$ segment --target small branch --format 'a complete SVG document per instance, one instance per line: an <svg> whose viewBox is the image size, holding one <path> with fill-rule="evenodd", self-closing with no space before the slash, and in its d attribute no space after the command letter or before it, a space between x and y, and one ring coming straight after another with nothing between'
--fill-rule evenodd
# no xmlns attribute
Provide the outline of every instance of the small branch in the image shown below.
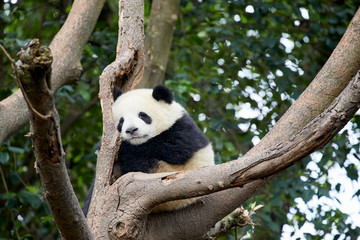
<svg viewBox="0 0 360 240"><path fill-rule="evenodd" d="M6 182L4 173L2 169L2 165L0 163L0 173L3 183L5 190L6 193L8 193L8 188Z"/></svg>
<svg viewBox="0 0 360 240"><path fill-rule="evenodd" d="M61 127L61 135L64 135L77 120L81 117L95 105L99 102L99 100L98 96L96 96L87 103L85 107L81 108L81 110L77 110L76 107L78 104L78 102L76 100L70 107L70 112L63 122L62 126Z"/></svg>
<svg viewBox="0 0 360 240"><path fill-rule="evenodd" d="M215 224L215 226L205 235L203 239L215 239L227 231L234 227L245 227L248 225L254 225L251 218L250 217L251 213L250 215L244 208L241 207L236 209L231 213L227 216ZM239 238L234 238L237 239Z"/></svg>
<svg viewBox="0 0 360 240"><path fill-rule="evenodd" d="M4 53L11 63L13 68L15 69L15 62L11 57L6 50L2 45L1 43L0 46L0 47Z"/></svg>

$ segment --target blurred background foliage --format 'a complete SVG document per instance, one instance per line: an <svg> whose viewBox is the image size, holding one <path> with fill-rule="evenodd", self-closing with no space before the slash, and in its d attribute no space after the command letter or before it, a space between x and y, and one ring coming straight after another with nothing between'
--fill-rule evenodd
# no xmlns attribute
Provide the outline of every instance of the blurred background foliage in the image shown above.
<svg viewBox="0 0 360 240"><path fill-rule="evenodd" d="M165 84L173 90L177 100L186 107L212 142L216 153L216 162L220 163L235 159L244 154L266 134L291 104L307 86L328 58L345 31L360 2L353 0L315 0L283 1L263 0L243 1L199 0L189 1L181 0L179 19L174 32L173 41L165 76ZM253 216L257 225L254 232L249 228L244 238L259 239L297 239L355 239L360 235L359 222L355 223L355 217L359 217L360 190L348 193L348 189L359 189L359 159L360 118L358 114L337 137L323 149L283 172L244 205L246 209L254 201L265 206ZM114 61L117 41L117 1L109 0L104 8L94 31L83 53L82 64L84 70L78 85L64 86L56 94L56 103L61 119L63 145L68 159L67 166L74 189L82 205L93 177L96 161L96 143L100 140L102 131L101 111L97 98L99 76L106 65ZM0 239L59 239L58 232L42 195L41 183L34 169L34 157L30 140L23 136L29 131L27 127L0 145ZM43 44L49 44L64 22L71 8L72 0L35 0L6 0L0 3L0 41L14 57L24 43L38 37ZM17 89L9 61L1 54L0 61L0 100L5 99ZM147 0L145 8L145 24L148 23L151 1ZM347 202L355 203L352 208L343 208L344 201L342 196L346 196ZM234 239L234 232L230 231L220 239Z"/></svg>

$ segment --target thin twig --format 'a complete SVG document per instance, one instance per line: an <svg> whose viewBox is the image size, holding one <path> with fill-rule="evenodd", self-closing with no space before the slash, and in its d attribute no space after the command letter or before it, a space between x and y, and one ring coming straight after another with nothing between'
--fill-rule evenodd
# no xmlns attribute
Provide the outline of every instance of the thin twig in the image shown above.
<svg viewBox="0 0 360 240"><path fill-rule="evenodd" d="M15 62L11 57L6 50L2 45L1 43L0 46L0 47L7 57L12 64L15 69L16 64L15 66Z"/></svg>
<svg viewBox="0 0 360 240"><path fill-rule="evenodd" d="M8 189L5 178L4 173L0 164L0 173L4 186L6 193L8 193Z"/></svg>
<svg viewBox="0 0 360 240"><path fill-rule="evenodd" d="M24 187L27 187L26 183L25 183L18 173L17 164L17 159L15 153L14 156L14 170L15 170L14 172L17 177L21 183L22 183Z"/></svg>

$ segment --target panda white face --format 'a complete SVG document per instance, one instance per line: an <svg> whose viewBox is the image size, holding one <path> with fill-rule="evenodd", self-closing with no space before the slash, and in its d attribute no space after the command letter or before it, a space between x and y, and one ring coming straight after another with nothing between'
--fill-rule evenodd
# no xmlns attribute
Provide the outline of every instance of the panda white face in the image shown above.
<svg viewBox="0 0 360 240"><path fill-rule="evenodd" d="M171 127L175 123L177 119L181 118L185 110L177 103L173 101L156 100L153 96L153 89L138 89L126 93L117 98L112 107L115 126L117 130L121 133L123 140L128 142L133 145L139 145L144 143Z"/></svg>

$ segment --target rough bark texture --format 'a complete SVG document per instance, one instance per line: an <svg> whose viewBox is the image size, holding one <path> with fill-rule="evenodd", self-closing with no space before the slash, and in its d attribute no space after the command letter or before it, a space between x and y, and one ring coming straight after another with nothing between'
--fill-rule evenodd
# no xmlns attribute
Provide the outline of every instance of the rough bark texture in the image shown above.
<svg viewBox="0 0 360 240"><path fill-rule="evenodd" d="M120 189L115 188L110 185L112 181L112 167L114 158L120 143L114 126L111 107L112 103L112 87L116 86L121 87L124 92L132 89L139 85L142 78L144 66L144 35L143 31L144 9L143 0L121 0L119 3L119 34L116 60L107 67L105 69L100 77L100 91L99 95L103 114L103 131L102 146L97 158L96 176L93 194L88 214L88 221L97 239L114 239L118 238L123 239L132 236L138 239L143 239L143 232L139 231L133 224L141 224L145 228L144 221L137 221L139 216L130 215L124 210L118 208L119 195L123 201L128 198L130 209L132 206L131 201L131 197L119 193ZM119 172L113 174L120 176Z"/></svg>
<svg viewBox="0 0 360 240"><path fill-rule="evenodd" d="M53 91L64 85L78 80L82 69L80 63L80 59L83 49L91 34L96 23L98 17L105 2L105 0L93 0L89 1L85 0L75 0L68 17L62 28L54 38L50 46L53 55L52 74L52 85ZM7 138L25 126L29 119L29 115L27 107L20 91L18 90L13 94L0 102L0 144Z"/></svg>
<svg viewBox="0 0 360 240"><path fill-rule="evenodd" d="M140 86L144 88L152 88L158 84L163 83L170 50L173 36L173 34L180 10L180 0L154 0L151 7L150 20L149 22L145 40L146 57L146 61L143 79Z"/></svg>
<svg viewBox="0 0 360 240"><path fill-rule="evenodd" d="M36 161L36 168L41 178L44 194L61 235L65 239L92 239L92 235L81 209L76 196L72 188L65 164L65 154L62 148L58 113L55 108L54 99L54 92L52 91L50 78L51 72L52 55L50 49L46 47L40 47L38 40L33 40L23 48L19 55L20 59L16 64L16 75L30 111L30 120L31 132L27 135L32 138Z"/></svg>

